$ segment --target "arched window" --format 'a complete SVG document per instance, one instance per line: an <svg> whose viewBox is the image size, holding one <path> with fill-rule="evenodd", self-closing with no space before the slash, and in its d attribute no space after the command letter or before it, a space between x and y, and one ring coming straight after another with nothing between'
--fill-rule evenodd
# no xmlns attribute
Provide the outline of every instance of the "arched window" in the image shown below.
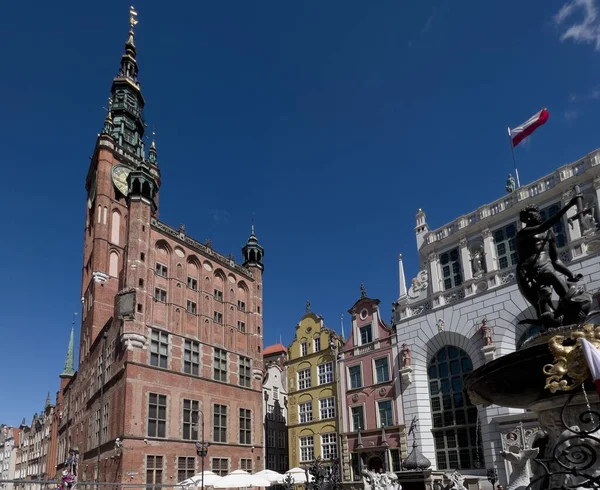
<svg viewBox="0 0 600 490"><path fill-rule="evenodd" d="M119 246L120 232L120 217L121 219L120 213L115 209L112 214L111 231L111 242Z"/></svg>
<svg viewBox="0 0 600 490"><path fill-rule="evenodd" d="M115 251L111 251L109 261L109 275L114 277L118 277L118 265L119 259L118 255Z"/></svg>
<svg viewBox="0 0 600 490"><path fill-rule="evenodd" d="M478 418L477 407L472 404L464 387L463 376L473 370L472 361L466 352L454 346L448 345L439 350L430 362L428 371L433 431L438 470L458 469L458 470L483 468L483 455L481 449L481 439L478 424Z"/></svg>

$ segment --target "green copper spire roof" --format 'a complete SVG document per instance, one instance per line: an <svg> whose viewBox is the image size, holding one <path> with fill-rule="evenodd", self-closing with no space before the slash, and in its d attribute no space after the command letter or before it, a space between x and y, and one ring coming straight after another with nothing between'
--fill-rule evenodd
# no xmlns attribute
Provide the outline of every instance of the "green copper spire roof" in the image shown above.
<svg viewBox="0 0 600 490"><path fill-rule="evenodd" d="M73 376L75 374L74 365L74 327L72 327L67 353L66 359L63 371L60 376L69 377Z"/></svg>

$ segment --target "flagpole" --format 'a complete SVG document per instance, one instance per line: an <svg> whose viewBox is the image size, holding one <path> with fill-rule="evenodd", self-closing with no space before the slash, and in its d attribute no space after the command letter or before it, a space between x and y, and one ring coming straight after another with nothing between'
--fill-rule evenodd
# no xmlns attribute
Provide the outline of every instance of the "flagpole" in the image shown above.
<svg viewBox="0 0 600 490"><path fill-rule="evenodd" d="M510 128L508 126L508 138L511 150L512 157L515 171L516 182L517 184L517 188L520 188L520 182L519 175L516 163L515 153L514 152L514 148L510 132Z"/></svg>

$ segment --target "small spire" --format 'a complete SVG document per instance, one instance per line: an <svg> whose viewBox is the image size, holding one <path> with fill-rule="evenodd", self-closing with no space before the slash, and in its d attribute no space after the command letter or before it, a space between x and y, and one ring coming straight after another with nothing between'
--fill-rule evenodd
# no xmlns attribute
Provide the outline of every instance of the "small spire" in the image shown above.
<svg viewBox="0 0 600 490"><path fill-rule="evenodd" d="M366 298L367 296L365 285L361 283L360 287L361 291L361 298Z"/></svg>
<svg viewBox="0 0 600 490"><path fill-rule="evenodd" d="M254 235L255 233L254 224L255 214L253 211L252 215L251 226L251 235Z"/></svg>
<svg viewBox="0 0 600 490"><path fill-rule="evenodd" d="M48 392L45 404L45 408L46 408L51 405L51 402L50 393Z"/></svg>
<svg viewBox="0 0 600 490"><path fill-rule="evenodd" d="M310 301L306 301L306 313L310 313L311 311L311 305Z"/></svg>
<svg viewBox="0 0 600 490"><path fill-rule="evenodd" d="M156 135L155 128L153 128L152 137L152 141L150 146L149 153L148 162L153 164L157 164L158 162L157 158L157 154L155 138Z"/></svg>
<svg viewBox="0 0 600 490"><path fill-rule="evenodd" d="M135 27L138 23L137 18L137 13L133 7L130 7L129 14L129 29L128 38L125 44L125 53L122 57L121 66L119 77L127 78L133 81L136 85L138 84L137 77L138 70L136 58L137 53L134 41Z"/></svg>
<svg viewBox="0 0 600 490"><path fill-rule="evenodd" d="M63 371L60 376L63 377L70 377L75 374L74 363L74 324L75 320L73 318L73 323L71 331L70 338L68 346L67 354Z"/></svg>
<svg viewBox="0 0 600 490"><path fill-rule="evenodd" d="M129 15L130 13L129 22L130 26L129 31L129 37L127 43L134 47L135 47L134 40L135 31L135 27L138 23L137 16L138 15L133 6L130 6Z"/></svg>
<svg viewBox="0 0 600 490"><path fill-rule="evenodd" d="M101 133L107 135L111 135L113 130L114 124L113 126L112 111L112 97L108 97L108 108L104 108L107 112L107 114L104 122L104 126Z"/></svg>

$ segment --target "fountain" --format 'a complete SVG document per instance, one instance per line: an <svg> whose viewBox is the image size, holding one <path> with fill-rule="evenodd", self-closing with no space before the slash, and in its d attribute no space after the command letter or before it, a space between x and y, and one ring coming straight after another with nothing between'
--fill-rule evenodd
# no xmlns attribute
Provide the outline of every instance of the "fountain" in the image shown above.
<svg viewBox="0 0 600 490"><path fill-rule="evenodd" d="M518 350L491 361L468 375L464 382L473 403L532 410L537 416L541 430L531 448L503 451L502 456L513 463L513 471L507 489L512 490L524 488L538 490L600 488L600 402L579 339L586 339L600 350L600 311L591 311L592 297L580 283L582 276L573 274L559 259L552 228L572 206L577 206L576 219L581 213L581 194L576 186L573 199L555 215L543 221L536 206L527 206L519 216L526 226L517 233L516 244L519 261L516 270L518 285L522 294L535 308L537 318L521 321L537 328L540 332L526 340ZM533 475L530 480L523 469L529 460ZM558 297L558 302L551 301L553 291Z"/></svg>

